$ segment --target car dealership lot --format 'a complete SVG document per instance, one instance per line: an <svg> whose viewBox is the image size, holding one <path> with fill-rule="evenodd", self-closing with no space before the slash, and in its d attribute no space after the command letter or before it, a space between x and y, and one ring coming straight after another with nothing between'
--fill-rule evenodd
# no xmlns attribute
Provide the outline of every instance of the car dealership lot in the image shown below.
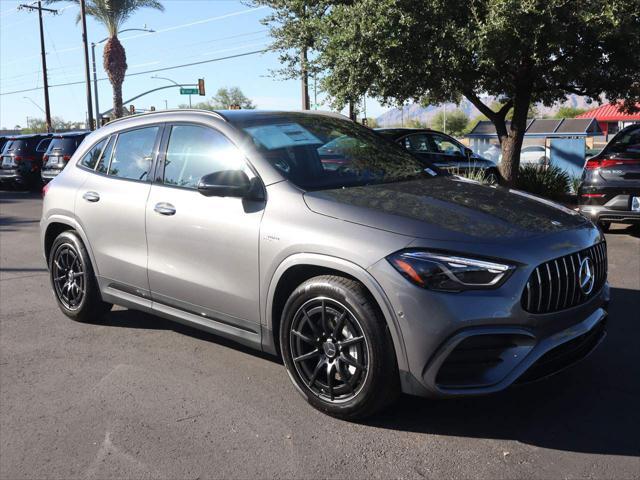
<svg viewBox="0 0 640 480"><path fill-rule="evenodd" d="M0 192L0 478L115 478L374 477L613 478L638 477L640 470L640 409L640 350L637 346L640 333L640 234L616 225L607 236L609 248L609 277L612 288L609 334L599 349L581 364L546 381L512 389L500 395L451 401L433 401L404 397L391 409L361 424L338 421L315 411L296 393L279 361L219 338L142 313L117 308L99 325L78 324L64 317L55 304L39 245L38 226L41 204L39 197L24 192Z"/></svg>

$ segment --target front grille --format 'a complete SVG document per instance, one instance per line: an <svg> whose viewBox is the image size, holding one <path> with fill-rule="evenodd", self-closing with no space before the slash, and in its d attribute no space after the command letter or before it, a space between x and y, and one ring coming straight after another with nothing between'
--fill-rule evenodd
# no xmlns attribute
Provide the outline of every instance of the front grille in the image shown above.
<svg viewBox="0 0 640 480"><path fill-rule="evenodd" d="M521 303L524 310L528 312L537 314L554 312L580 305L593 296L601 289L607 279L607 251L605 241L578 252L551 260L538 266L531 275L522 295ZM594 278L594 285L589 293L585 294L580 285L579 273L581 264L586 257L590 257L592 264L592 274Z"/></svg>

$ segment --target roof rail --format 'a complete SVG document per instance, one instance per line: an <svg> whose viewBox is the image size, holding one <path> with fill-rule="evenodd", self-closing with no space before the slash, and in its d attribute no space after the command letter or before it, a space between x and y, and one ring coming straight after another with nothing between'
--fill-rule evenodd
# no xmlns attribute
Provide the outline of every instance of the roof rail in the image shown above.
<svg viewBox="0 0 640 480"><path fill-rule="evenodd" d="M226 122L226 120L223 116L218 113L214 111L201 109L183 109L177 108L179 109L173 109L159 110L140 113L125 116L111 120L105 124L105 126L128 119L160 114L182 112L190 112L210 114Z"/></svg>

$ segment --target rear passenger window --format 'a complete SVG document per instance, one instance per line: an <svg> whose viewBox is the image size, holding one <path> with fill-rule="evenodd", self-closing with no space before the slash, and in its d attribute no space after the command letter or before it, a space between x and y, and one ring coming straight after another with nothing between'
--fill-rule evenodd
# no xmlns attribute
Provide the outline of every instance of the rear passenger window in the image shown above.
<svg viewBox="0 0 640 480"><path fill-rule="evenodd" d="M109 168L108 175L121 178L148 181L153 158L153 151L159 127L154 127L142 128L122 133L118 135L117 141Z"/></svg>
<svg viewBox="0 0 640 480"><path fill-rule="evenodd" d="M80 164L85 167L93 170L100 157L103 148L107 140L102 140L92 147L81 159Z"/></svg>
<svg viewBox="0 0 640 480"><path fill-rule="evenodd" d="M222 134L210 128L194 125L177 125L172 127L167 148L164 167L164 184L189 188L197 188L198 181L205 175L226 170L241 170L245 168L244 158L239 149Z"/></svg>

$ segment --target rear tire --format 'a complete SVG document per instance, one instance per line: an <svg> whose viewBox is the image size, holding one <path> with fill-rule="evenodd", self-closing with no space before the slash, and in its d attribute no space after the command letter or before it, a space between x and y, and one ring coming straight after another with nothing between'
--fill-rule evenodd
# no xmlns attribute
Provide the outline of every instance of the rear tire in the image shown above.
<svg viewBox="0 0 640 480"><path fill-rule="evenodd" d="M392 341L386 323L379 312L377 306L364 287L357 281L337 276L318 276L305 281L291 294L284 308L280 332L280 344L286 369L292 381L298 390L314 408L333 416L346 419L357 419L372 415L392 403L399 394L399 376Z"/></svg>
<svg viewBox="0 0 640 480"><path fill-rule="evenodd" d="M74 320L81 322L98 322L112 307L113 305L102 301L98 286L89 256L82 242L76 233L72 231L64 231L54 241L50 251L48 262L50 278L55 297L59 307L65 315Z"/></svg>

